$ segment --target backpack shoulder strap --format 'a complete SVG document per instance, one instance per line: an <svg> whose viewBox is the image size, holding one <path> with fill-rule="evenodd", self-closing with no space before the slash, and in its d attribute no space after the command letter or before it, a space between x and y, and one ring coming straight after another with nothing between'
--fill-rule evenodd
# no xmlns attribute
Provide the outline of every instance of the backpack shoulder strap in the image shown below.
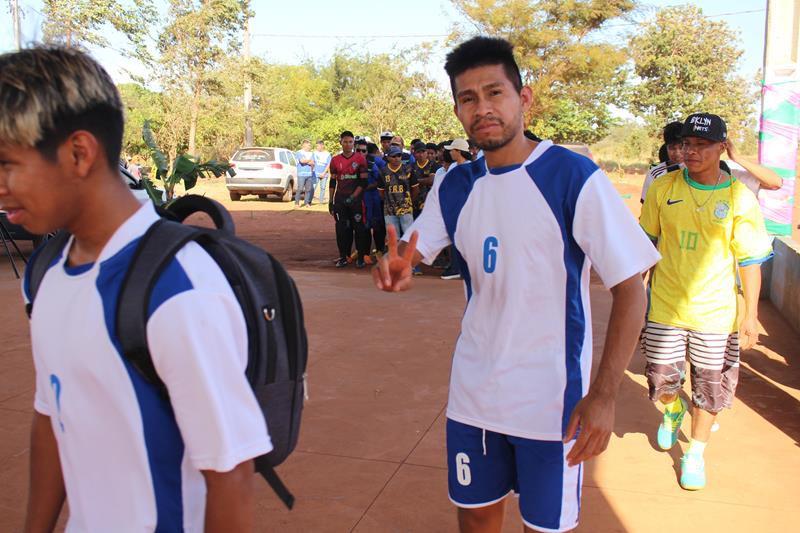
<svg viewBox="0 0 800 533"><path fill-rule="evenodd" d="M158 376L149 352L146 333L147 313L151 295L158 278L180 249L189 242L197 239L203 233L200 229L161 219L152 225L140 240L121 287L118 299L115 317L117 335L125 358L149 381L157 386L163 395L167 396L166 388Z"/></svg>
<svg viewBox="0 0 800 533"><path fill-rule="evenodd" d="M31 258L28 265L28 271L26 272L28 293L28 302L26 305L26 312L29 318L31 317L35 298L44 276L52 263L63 251L71 235L65 231L59 231L51 238L46 241L42 246Z"/></svg>
<svg viewBox="0 0 800 533"><path fill-rule="evenodd" d="M188 195L180 198L171 203L166 210L169 214L171 219L182 222L189 216L197 212L202 212L209 216L214 223L216 228L231 234L235 234L235 225L232 217L226 208L220 203L210 198L197 195Z"/></svg>
<svg viewBox="0 0 800 533"><path fill-rule="evenodd" d="M282 481L273 467L266 458L266 455L258 457L254 459L255 471L261 475L270 486L279 498L290 511L294 506L295 498Z"/></svg>

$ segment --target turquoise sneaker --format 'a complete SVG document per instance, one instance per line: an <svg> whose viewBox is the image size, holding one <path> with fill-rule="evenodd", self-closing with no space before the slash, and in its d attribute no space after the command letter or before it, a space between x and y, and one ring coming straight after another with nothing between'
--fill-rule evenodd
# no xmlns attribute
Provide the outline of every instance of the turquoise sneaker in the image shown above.
<svg viewBox="0 0 800 533"><path fill-rule="evenodd" d="M695 454L684 454L681 459L681 471L680 484L683 489L688 490L699 490L705 488L706 480L704 465L704 460L702 456Z"/></svg>
<svg viewBox="0 0 800 533"><path fill-rule="evenodd" d="M676 444L678 437L678 433L683 419L688 409L686 402L680 397L681 409L678 413L672 414L665 412L663 416L663 422L658 426L657 439L658 445L663 450L669 450Z"/></svg>

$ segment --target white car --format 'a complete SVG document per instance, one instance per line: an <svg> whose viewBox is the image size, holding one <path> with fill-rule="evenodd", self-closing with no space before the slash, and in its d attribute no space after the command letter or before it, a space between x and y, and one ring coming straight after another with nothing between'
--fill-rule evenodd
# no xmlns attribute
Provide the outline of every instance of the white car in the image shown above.
<svg viewBox="0 0 800 533"><path fill-rule="evenodd" d="M297 180L297 162L293 152L285 148L267 147L250 147L238 149L229 162L235 172L234 176L226 175L226 184L231 200L236 201L240 200L242 195L251 194L257 195L261 199L266 199L268 195L273 194L277 195L285 202L292 201Z"/></svg>

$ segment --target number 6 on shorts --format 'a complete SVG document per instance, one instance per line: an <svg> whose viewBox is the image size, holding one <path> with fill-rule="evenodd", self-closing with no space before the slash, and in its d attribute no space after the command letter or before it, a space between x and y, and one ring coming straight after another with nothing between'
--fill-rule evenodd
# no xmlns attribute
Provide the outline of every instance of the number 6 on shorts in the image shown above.
<svg viewBox="0 0 800 533"><path fill-rule="evenodd" d="M460 452L455 457L457 479L460 485L465 486L469 486L471 483L471 472L469 466L470 459L466 453Z"/></svg>

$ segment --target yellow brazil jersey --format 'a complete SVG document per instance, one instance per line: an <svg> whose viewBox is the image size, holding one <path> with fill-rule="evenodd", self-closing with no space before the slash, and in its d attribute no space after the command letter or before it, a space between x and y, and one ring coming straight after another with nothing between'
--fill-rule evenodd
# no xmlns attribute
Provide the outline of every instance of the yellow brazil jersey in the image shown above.
<svg viewBox="0 0 800 533"><path fill-rule="evenodd" d="M658 241L658 249L662 256L653 273L651 288L651 300L648 320L655 322L702 332L729 333L738 330L737 311L736 267L760 263L772 256L771 243L755 196L740 182L725 174L718 186L706 186L692 180L685 168L666 174L655 181L648 191L640 219L640 225L651 238Z"/></svg>

